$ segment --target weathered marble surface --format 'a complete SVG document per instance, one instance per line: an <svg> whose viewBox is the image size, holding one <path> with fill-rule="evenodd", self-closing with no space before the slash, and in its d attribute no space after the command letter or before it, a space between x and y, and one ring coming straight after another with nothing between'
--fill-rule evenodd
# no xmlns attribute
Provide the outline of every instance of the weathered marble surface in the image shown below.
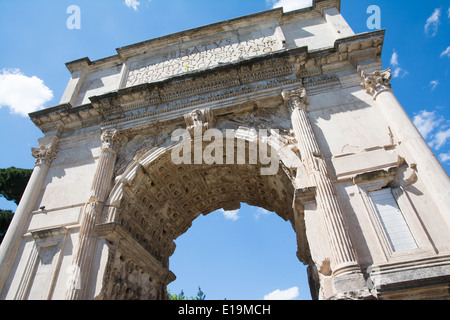
<svg viewBox="0 0 450 320"><path fill-rule="evenodd" d="M179 33L117 49L117 55L96 61L83 59L66 64L72 75L60 105L31 114L31 119L45 134L32 152L37 161L35 171L0 251L0 290L2 299L166 299L166 286L176 278L170 270L169 259L175 249L174 240L188 230L195 218L222 208L233 211L243 202L273 211L291 224L296 233L299 260L309 266L309 279L313 297L319 299L369 299L448 298L450 263L449 178L396 99L390 84L390 70L383 70L380 60L384 38L384 30L355 35L339 12L340 0L314 1L314 7L290 13L277 9ZM213 129L224 137L231 129L236 149L243 146L245 164L234 163L185 165L172 162L171 153L179 145L170 138L176 129L186 130L195 148L195 133ZM399 214L417 245L413 250L397 251L392 246L371 192L389 188ZM261 175L264 163L251 164L249 160L266 142L276 154L279 166L275 175ZM269 133L263 141L256 138L259 129ZM205 141L200 143L200 152L211 146ZM225 140L223 155L229 151Z"/></svg>

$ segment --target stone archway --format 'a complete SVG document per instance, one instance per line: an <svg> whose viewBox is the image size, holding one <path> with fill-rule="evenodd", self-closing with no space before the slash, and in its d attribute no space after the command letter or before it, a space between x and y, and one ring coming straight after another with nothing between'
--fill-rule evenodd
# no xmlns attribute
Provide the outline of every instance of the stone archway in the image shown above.
<svg viewBox="0 0 450 320"><path fill-rule="evenodd" d="M175 144L167 148L158 148L149 152L128 168L113 189L103 212L102 223L96 226L97 233L108 242L108 260L103 279L103 288L99 298L104 299L166 299L166 285L175 280L175 276L169 269L169 259L175 251L174 240L185 233L200 214L207 215L219 209L232 210L240 208L240 203L261 207L276 213L284 220L290 222L297 235L298 249L298 257L305 264L310 264L310 257L301 208L293 209L295 190L296 171L288 168L299 168L298 163L292 163L297 157L286 139L279 135L275 134L269 137L269 145L281 155L279 171L274 175L260 175L262 164L248 164L177 165L172 162L171 153L177 145ZM253 130L240 127L235 142L241 141L245 147L246 158L248 161L252 145L251 141Z"/></svg>
<svg viewBox="0 0 450 320"><path fill-rule="evenodd" d="M168 260L174 249L174 239L185 231L196 216L221 208L233 209L242 201L274 211L292 224L297 235L299 259L309 266L309 278L313 299L346 299L447 298L450 270L449 203L450 181L448 175L396 98L391 83L391 71L382 69L383 30L355 35L340 14L340 0L316 1L311 8L287 13L282 10L271 10L194 29L117 49L117 55L94 61L84 58L66 64L72 76L59 105L30 114L31 119L45 135L32 153L36 160L35 169L0 250L0 292L3 299L165 299L167 285L175 276L169 269ZM268 137L280 160L279 171L270 178L257 172L263 164L258 162L241 165L178 165L169 158L177 144L169 142L171 133L182 128L195 140L195 131L236 129L236 140L248 142L247 151L252 151L252 129L280 129ZM380 194L390 202L387 210L381 206Z"/></svg>

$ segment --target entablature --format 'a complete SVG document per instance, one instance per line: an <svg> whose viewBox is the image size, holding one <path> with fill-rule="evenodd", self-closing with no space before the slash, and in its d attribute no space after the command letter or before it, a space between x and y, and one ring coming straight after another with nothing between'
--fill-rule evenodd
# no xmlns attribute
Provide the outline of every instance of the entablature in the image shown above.
<svg viewBox="0 0 450 320"><path fill-rule="evenodd" d="M238 106L253 101L277 98L279 103L270 102L270 105L275 107L283 103L278 91L300 83L309 88L338 80L339 76L356 73L359 61L380 62L384 37L384 29L339 39L335 43L334 47L316 51L308 51L307 47L288 49L230 63L209 69L189 72L156 82L142 84L113 91L102 95L90 97L90 103L75 107L67 103L29 114L33 122L45 133L53 131L62 123L68 131L95 125L113 126L133 120L146 118L150 121L167 121L177 119L182 123L184 114L191 111L200 105L221 102L222 107L227 106L233 113L234 105L239 112Z"/></svg>
<svg viewBox="0 0 450 320"><path fill-rule="evenodd" d="M123 64L129 58L173 45L176 45L205 37L205 35L217 34L237 30L241 28L262 23L269 21L278 21L282 24L301 19L309 19L323 15L323 10L329 8L335 8L340 12L341 0L313 0L313 6L284 13L282 8L277 8L211 24L179 32L149 40L126 46L116 49L117 54L109 57L93 61L87 57L66 63L66 66L72 74L78 71L85 70L96 71L105 67L106 64Z"/></svg>

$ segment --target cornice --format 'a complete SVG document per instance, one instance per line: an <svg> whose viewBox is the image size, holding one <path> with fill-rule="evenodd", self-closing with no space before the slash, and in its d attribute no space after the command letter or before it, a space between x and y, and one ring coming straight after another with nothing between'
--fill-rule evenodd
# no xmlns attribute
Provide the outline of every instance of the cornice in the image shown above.
<svg viewBox="0 0 450 320"><path fill-rule="evenodd" d="M318 11L322 14L324 9L336 7L339 12L341 8L341 0L313 0L313 5L314 9Z"/></svg>
<svg viewBox="0 0 450 320"><path fill-rule="evenodd" d="M234 98L240 95L249 95L276 87L282 87L295 82L304 82L309 87L329 81L336 78L330 70L338 68L355 68L355 74L358 61L368 59L375 61L380 61L384 37L384 30L356 35L336 40L334 47L316 51L310 51L305 47L279 51L222 65L211 69L195 71L178 75L158 82L148 83L122 89L98 96L90 97L91 104L76 107L72 107L69 103L46 109L30 114L32 121L45 133L54 130L57 124L62 122L67 130L96 125L108 124L112 125L138 118L149 117L174 112L178 114L178 110L189 109L195 106L216 101ZM167 120L171 117L163 117Z"/></svg>
<svg viewBox="0 0 450 320"><path fill-rule="evenodd" d="M102 118L97 110L95 110L92 104L86 104L78 107L74 107L69 103L48 108L29 114L30 118L37 127L45 134L55 131L61 124L64 125L64 130L76 129L96 125L102 122Z"/></svg>
<svg viewBox="0 0 450 320"><path fill-rule="evenodd" d="M97 69L102 69L109 65L119 65L124 63L129 58L148 52L154 51L166 47L201 38L211 34L237 30L242 27L263 22L276 20L280 22L290 20L294 17L302 18L302 16L308 17L313 12L322 15L324 9L327 8L335 7L340 11L341 0L313 0L313 5L310 7L294 11L284 13L282 8L277 8L235 18L167 35L145 41L122 47L116 49L117 54L109 57L93 61L87 57L66 63L68 70L72 73L82 70L86 70L93 71Z"/></svg>

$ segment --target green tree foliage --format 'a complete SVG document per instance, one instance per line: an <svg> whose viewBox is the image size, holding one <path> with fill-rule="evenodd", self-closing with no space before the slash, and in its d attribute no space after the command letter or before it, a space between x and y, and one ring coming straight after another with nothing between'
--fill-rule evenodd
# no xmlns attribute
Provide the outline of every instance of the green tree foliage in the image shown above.
<svg viewBox="0 0 450 320"><path fill-rule="evenodd" d="M182 292L178 295L172 295L169 290L168 292L169 300L176 301L189 301L187 300L194 301L201 301L206 300L206 296L203 292L199 286L197 295L198 296L189 298L185 297L184 292L185 291L180 291Z"/></svg>
<svg viewBox="0 0 450 320"><path fill-rule="evenodd" d="M25 169L20 169L13 167L6 169L0 169L0 196L2 196L9 201L14 201L18 205L21 199L29 180L33 170ZM0 210L0 244L1 244L14 215L12 211Z"/></svg>
<svg viewBox="0 0 450 320"><path fill-rule="evenodd" d="M20 169L13 167L6 169L0 169L0 193L3 197L9 201L14 201L17 205L19 204L24 191L28 183L30 177L33 170L25 169Z"/></svg>
<svg viewBox="0 0 450 320"><path fill-rule="evenodd" d="M11 211L0 210L0 244L1 244L4 238L4 237L13 217L13 212Z"/></svg>

